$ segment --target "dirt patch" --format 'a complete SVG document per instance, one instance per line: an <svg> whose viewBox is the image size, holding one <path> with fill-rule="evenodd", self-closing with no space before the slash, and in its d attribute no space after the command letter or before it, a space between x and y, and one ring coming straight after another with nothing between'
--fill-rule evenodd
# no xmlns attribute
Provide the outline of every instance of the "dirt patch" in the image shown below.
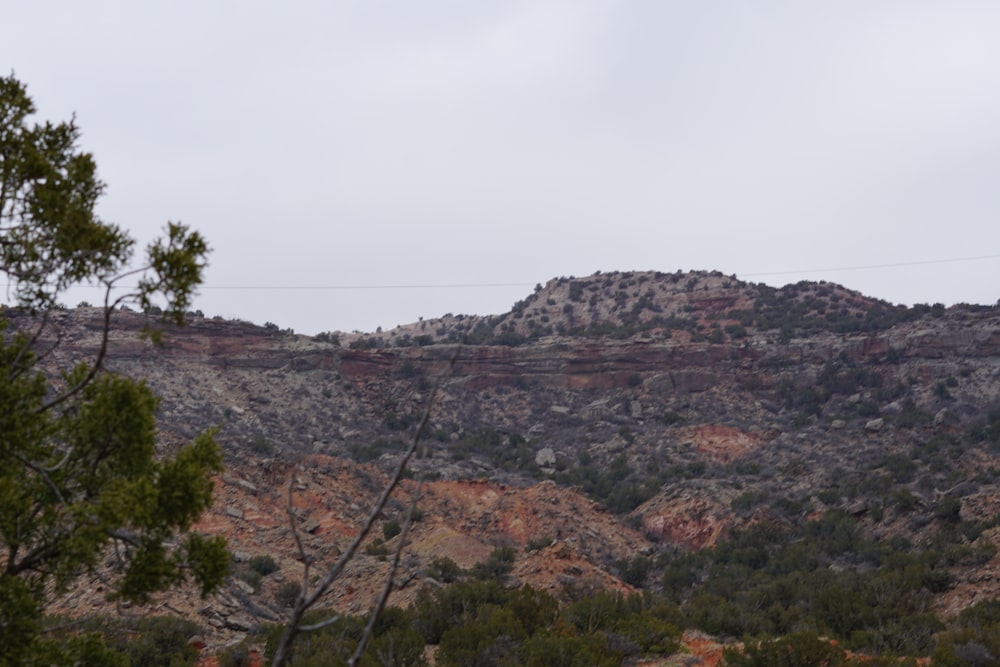
<svg viewBox="0 0 1000 667"><path fill-rule="evenodd" d="M731 427L709 424L687 427L680 430L679 437L690 441L699 453L717 462L727 463L746 456L760 448L764 440L762 436L750 433Z"/></svg>

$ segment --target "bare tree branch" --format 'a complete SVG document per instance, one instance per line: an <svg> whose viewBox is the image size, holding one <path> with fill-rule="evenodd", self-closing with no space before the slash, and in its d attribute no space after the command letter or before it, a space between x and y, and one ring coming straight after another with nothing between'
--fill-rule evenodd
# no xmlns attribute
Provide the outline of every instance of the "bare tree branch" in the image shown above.
<svg viewBox="0 0 1000 667"><path fill-rule="evenodd" d="M341 619L341 615L335 613L335 615L318 623L310 625L302 626L299 628L301 633L316 631L334 624Z"/></svg>
<svg viewBox="0 0 1000 667"><path fill-rule="evenodd" d="M35 411L39 413L47 411L69 399L81 391L92 382L102 368L107 353L111 327L111 318L115 309L126 301L138 297L136 293L127 293L111 301L111 292L116 282L121 279L148 270L144 268L128 272L106 281L103 312L103 321L100 346L96 357L85 377L72 387L46 402Z"/></svg>
<svg viewBox="0 0 1000 667"><path fill-rule="evenodd" d="M426 474L422 473L412 496L394 555L393 560L382 591L372 611L368 622L356 648L355 652L348 661L349 667L354 667L360 659L372 637L376 622L384 609L390 594L394 586L395 579L413 520L417 504L421 495ZM429 420L433 399L433 391L432 396L426 407L423 415L414 435L411 445L415 451L418 445L420 436L425 429ZM438 389L435 385L434 392Z"/></svg>
<svg viewBox="0 0 1000 667"><path fill-rule="evenodd" d="M43 314L35 330L30 336L26 344L19 349L16 358L10 365L12 370L8 377L9 381L12 381L30 369L33 364L23 364L21 363L28 351L36 347L38 339L48 323L50 313L46 310ZM37 360L40 361L49 355L61 343L61 334L57 332L57 340L50 348L43 353L37 355Z"/></svg>
<svg viewBox="0 0 1000 667"><path fill-rule="evenodd" d="M288 492L288 502L286 510L289 517L289 521L294 539L301 561L308 566L312 559L310 555L306 552L297 527L297 518L294 511L293 502L293 487L295 479L295 470L293 469L289 479Z"/></svg>
<svg viewBox="0 0 1000 667"><path fill-rule="evenodd" d="M371 531L394 491L402 479L408 464L419 448L421 437L429 420L438 393L443 382L451 373L461 349L459 344L450 359L447 370L438 377L429 395L421 418L407 448L397 466L392 477L383 489L362 526L344 552L310 594L306 592L307 579L304 579L302 588L272 662L272 667L281 667L287 664L291 656L291 650L295 637L300 633L319 629L333 623L335 619L308 626L302 626L302 618L306 611L317 603L354 557L361 544ZM369 642L377 619L384 607L392 586L393 578L398 566L412 520L414 507L422 484L422 479L414 495L386 583L369 620L355 655L351 657L349 664L353 666ZM291 508L291 484L289 490L289 513L297 543L300 547L300 556L305 553L294 524L295 518ZM310 560L306 557L304 561L307 569Z"/></svg>

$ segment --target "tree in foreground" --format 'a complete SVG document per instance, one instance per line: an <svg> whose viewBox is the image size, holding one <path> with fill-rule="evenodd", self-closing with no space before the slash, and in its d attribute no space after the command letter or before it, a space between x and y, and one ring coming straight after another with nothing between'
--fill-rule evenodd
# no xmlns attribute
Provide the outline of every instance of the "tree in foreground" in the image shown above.
<svg viewBox="0 0 1000 667"><path fill-rule="evenodd" d="M6 278L9 306L0 306L0 653L0 665L99 661L102 649L92 636L58 644L45 638L40 622L47 594L63 590L80 574L112 563L117 571L112 596L141 603L152 592L192 578L204 594L220 584L229 565L224 540L186 533L211 501L211 473L221 468L221 455L210 433L202 434L171 457L158 457L155 445L156 398L143 382L109 372L103 367L114 310L128 303L147 311L158 309L180 325L204 270L208 247L200 235L179 224L168 224L163 238L151 243L137 268L135 242L120 227L99 220L94 208L104 188L91 155L78 149L79 130L74 121L35 124L28 121L36 111L24 85L13 76L0 77L0 270ZM60 340L50 325L50 316L67 290L80 283L104 287L103 332L98 352L86 363L59 369L53 354Z"/></svg>

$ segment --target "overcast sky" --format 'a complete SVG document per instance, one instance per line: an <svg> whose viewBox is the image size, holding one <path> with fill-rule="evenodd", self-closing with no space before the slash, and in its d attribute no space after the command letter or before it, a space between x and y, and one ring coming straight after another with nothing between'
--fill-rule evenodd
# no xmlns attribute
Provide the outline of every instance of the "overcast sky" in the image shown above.
<svg viewBox="0 0 1000 667"><path fill-rule="evenodd" d="M833 281L893 302L996 303L1000 292L1000 1L844 1L491 2L420 0L342 2L6 0L0 66L26 83L43 120L75 117L109 187L100 209L103 218L123 225L145 244L170 219L201 230L214 248L205 285L195 305L207 314L274 323L302 332L385 328L447 313L499 314L549 278L617 270L713 269L777 286L803 279Z"/></svg>

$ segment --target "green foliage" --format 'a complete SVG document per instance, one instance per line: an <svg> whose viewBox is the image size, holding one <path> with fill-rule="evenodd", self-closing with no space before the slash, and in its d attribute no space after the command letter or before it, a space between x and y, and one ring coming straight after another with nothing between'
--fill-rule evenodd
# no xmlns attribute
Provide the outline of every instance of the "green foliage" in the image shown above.
<svg viewBox="0 0 1000 667"><path fill-rule="evenodd" d="M20 577L36 595L45 581L52 581L58 590L68 584L81 568L94 567L109 543L117 540L131 559L119 562L124 576L117 594L123 598L142 601L150 591L177 583L190 572L206 593L221 581L217 566L219 557L226 558L223 542L192 537L179 549L169 551L162 546L170 535L187 529L210 503L212 484L206 473L221 469L221 457L211 434L204 434L171 458L154 459L154 413L157 402L144 383L108 374L100 374L84 385L89 369L81 366L66 374L65 384L83 388L58 406L46 409L44 376L29 369L34 359L22 336L16 336L0 348L0 372L13 380L0 385L0 430L6 437L6 446L0 453L0 540L8 550L7 564L0 578Z"/></svg>
<svg viewBox="0 0 1000 667"><path fill-rule="evenodd" d="M427 664L423 656L424 640L414 627L412 615L401 609L387 608L376 622L373 637L358 663L362 667L377 667L388 665L403 667L423 667ZM292 664L298 667L346 667L348 657L355 651L368 619L361 616L341 616L337 621L317 631L300 634L294 644ZM265 654L268 660L272 659L284 629L280 626L271 626L266 630L265 643ZM306 624L317 623L333 616L332 612L322 610L308 613L304 620Z"/></svg>
<svg viewBox="0 0 1000 667"><path fill-rule="evenodd" d="M464 433L462 438L450 446L451 455L454 460L466 460L474 455L488 459L494 466L507 471L522 470L532 472L538 471L534 462L535 454L528 445L526 439L516 432L505 433L487 426Z"/></svg>
<svg viewBox="0 0 1000 667"><path fill-rule="evenodd" d="M249 667L259 664L259 653L248 639L233 645L229 645L217 654L218 664L219 667Z"/></svg>
<svg viewBox="0 0 1000 667"><path fill-rule="evenodd" d="M364 442L348 443L347 448L350 456L357 461L362 462L369 462L377 459L387 453L397 453L406 448L404 442L398 438L390 440L378 439L371 442ZM399 430L401 420L397 418L393 418L390 427ZM400 428L408 428L408 423Z"/></svg>
<svg viewBox="0 0 1000 667"><path fill-rule="evenodd" d="M618 620L614 627L615 632L627 638L638 647L640 653L652 655L669 655L676 652L680 649L680 629L674 624L647 611L643 611L630 614Z"/></svg>
<svg viewBox="0 0 1000 667"><path fill-rule="evenodd" d="M413 606L416 627L421 633L427 643L435 644L439 643L444 632L449 628L457 626L475 618L482 606L500 604L507 599L507 593L498 580L487 581L459 581L447 587L431 592L427 589L421 589Z"/></svg>
<svg viewBox="0 0 1000 667"><path fill-rule="evenodd" d="M462 570L455 561L446 557L435 559L431 562L425 571L426 576L444 583L451 583L458 579L462 574Z"/></svg>
<svg viewBox="0 0 1000 667"><path fill-rule="evenodd" d="M54 639L35 639L27 656L20 654L17 661L3 664L64 665L73 665L109 667L128 667L131 663L126 655L108 647L100 633L86 632ZM178 660L177 667L195 664Z"/></svg>
<svg viewBox="0 0 1000 667"><path fill-rule="evenodd" d="M105 187L96 177L96 164L90 154L79 152L76 147L80 132L74 122L30 126L28 120L36 109L24 85L12 77L0 77L0 155L4 158L0 170L0 211L4 240L0 247L0 266L14 282L13 296L19 304L33 311L47 310L57 303L56 296L76 283L94 278L110 278L122 270L130 256L134 243L119 227L102 223L96 216L94 208Z"/></svg>
<svg viewBox="0 0 1000 667"><path fill-rule="evenodd" d="M839 667L845 664L846 655L843 649L808 632L798 632L778 639L746 642L742 651L737 648L728 648L724 650L724 666L729 667Z"/></svg>
<svg viewBox="0 0 1000 667"><path fill-rule="evenodd" d="M985 600L962 611L955 626L939 636L933 656L933 665L942 667L987 666L996 665L1000 659L1000 600Z"/></svg>
<svg viewBox="0 0 1000 667"><path fill-rule="evenodd" d="M611 511L618 514L623 514L634 509L654 495L669 478L672 471L664 471L660 476L651 476L641 481L635 469L629 462L628 457L623 453L619 454L607 464L603 465L593 460L584 452L579 465L557 473L555 478L558 483L568 486L578 486L589 496L595 500L602 503Z"/></svg>
<svg viewBox="0 0 1000 667"><path fill-rule="evenodd" d="M168 616L152 616L147 618L108 617L89 617L76 621L60 618L46 619L47 631L42 639L36 639L28 664L91 665L109 666L146 665L153 667L182 667L195 665L198 659L198 651L188 644L190 639L203 631L195 622Z"/></svg>
<svg viewBox="0 0 1000 667"><path fill-rule="evenodd" d="M851 516L831 510L820 519L786 527L763 523L731 535L714 549L681 555L664 565L664 592L681 604L684 622L712 634L730 637L753 636L781 636L808 629L839 640L847 648L891 655L927 655L933 647L934 634L944 626L927 611L932 596L949 588L948 563L953 561L944 550L902 551L867 540Z"/></svg>
<svg viewBox="0 0 1000 667"><path fill-rule="evenodd" d="M623 655L609 649L607 637L603 635L567 636L555 634L548 634L533 637L524 642L522 650L523 661L521 664L531 667L617 667L622 664Z"/></svg>
<svg viewBox="0 0 1000 667"><path fill-rule="evenodd" d="M954 496L945 496L936 505L933 512L934 516L941 521L948 523L957 524L961 519L960 515L961 507L961 499Z"/></svg>
<svg viewBox="0 0 1000 667"><path fill-rule="evenodd" d="M777 388L777 396L787 407L795 409L803 416L821 416L828 401L838 396L843 397L858 393L869 392L879 401L887 401L901 398L907 389L899 384L886 386L882 377L874 367L857 363L844 355L834 360L827 362L813 384L801 386L789 381L783 381ZM855 409L861 417L872 417L878 415L878 404L871 400L857 402ZM911 401L904 401L904 419L910 423L917 423L921 420L920 412Z"/></svg>
<svg viewBox="0 0 1000 667"><path fill-rule="evenodd" d="M645 586L647 578L651 571L653 563L649 558L640 555L633 558L618 563L619 575L623 581L634 587L641 588Z"/></svg>
<svg viewBox="0 0 1000 667"><path fill-rule="evenodd" d="M348 349L353 350L359 350L363 351L367 350L378 349L384 347L384 342L381 337L373 336L365 338L359 338L353 341L348 345Z"/></svg>
<svg viewBox="0 0 1000 667"><path fill-rule="evenodd" d="M276 603L283 608L291 608L301 593L302 588L300 583L296 581L289 581L281 584L275 592L274 597Z"/></svg>
<svg viewBox="0 0 1000 667"><path fill-rule="evenodd" d="M0 664L17 664L35 640L40 628L41 600L42 591L33 589L32 582L11 576L0 576L0 621L4 625L0 629Z"/></svg>
<svg viewBox="0 0 1000 667"><path fill-rule="evenodd" d="M677 611L638 596L625 597L614 593L601 593L583 597L560 611L557 601L549 594L529 587L507 590L492 581L467 581L433 592L423 589L411 611L415 623L429 643L440 642L437 664L446 666L469 665L621 665L626 658L647 654L668 655L678 650L680 630L666 618Z"/></svg>
<svg viewBox="0 0 1000 667"><path fill-rule="evenodd" d="M105 346L90 364L80 364L53 376L42 372L37 354L48 320L44 314L57 307L63 292L79 282L96 283L108 287L103 334L107 336L112 310L128 301L181 324L205 265L207 246L202 238L181 225L168 224L165 237L147 246L145 265L127 272L139 285L128 295L110 301L110 287L125 274L134 255L134 241L119 227L99 221L94 208L103 190L92 156L77 149L79 131L73 122L29 125L34 108L23 84L12 77L0 77L0 267L17 307L0 310L0 479L0 599L0 657L9 662L47 661L52 648L38 638L41 601L46 590L63 590L80 572L100 566L110 544L117 544L115 567L121 575L115 597L143 602L151 592L192 577L205 594L221 583L228 558L223 540L191 536L177 541L212 501L210 473L221 469L221 457L211 433L203 434L171 456L155 455L155 397L144 383L103 371ZM99 650L88 638L66 642L82 656ZM153 303L162 298L165 308Z"/></svg>
<svg viewBox="0 0 1000 667"><path fill-rule="evenodd" d="M551 594L525 586L512 590L495 581L462 580L445 587L420 589L410 609L387 608L374 627L374 638L359 665L422 665L424 644L438 644L436 664L443 666L492 665L616 665L643 655L666 656L679 650L678 609L648 596L601 593L582 597L563 609ZM300 635L295 644L293 665L342 665L358 643L366 618L345 616L321 630ZM282 627L275 626L264 630L267 651L272 658ZM310 612L304 620L307 625L324 619L324 612Z"/></svg>
<svg viewBox="0 0 1000 667"><path fill-rule="evenodd" d="M365 554L377 557L381 560L383 560L389 555L389 550L382 538L375 538L364 548Z"/></svg>
<svg viewBox="0 0 1000 667"><path fill-rule="evenodd" d="M442 635L437 656L437 664L444 666L465 667L485 667L509 662L516 654L517 647L527 636L525 629L511 609L505 607L487 606L477 616L460 626L448 629Z"/></svg>
<svg viewBox="0 0 1000 667"><path fill-rule="evenodd" d="M564 612L564 618L579 631L588 633L600 630L610 630L619 619L640 609L642 605L641 600L638 596L624 596L619 593L606 591L600 591L590 596L585 597L569 605Z"/></svg>
<svg viewBox="0 0 1000 667"><path fill-rule="evenodd" d="M671 426L681 424L685 421L683 416L673 411L668 410L660 416L659 421L666 426Z"/></svg>
<svg viewBox="0 0 1000 667"><path fill-rule="evenodd" d="M125 654L129 664L156 667L179 667L183 665L193 665L197 662L198 652L188 644L189 640L201 631L198 625L190 621L174 617L152 617L139 620L128 632L118 633L108 641L109 646Z"/></svg>
<svg viewBox="0 0 1000 667"><path fill-rule="evenodd" d="M321 332L313 336L313 340L319 342L326 342L336 347L339 347L340 343L339 335L333 332Z"/></svg>
<svg viewBox="0 0 1000 667"><path fill-rule="evenodd" d="M894 454L886 457L883 465L889 472L895 484L903 484L911 482L914 478L917 470L917 464L913 461L911 457L901 454Z"/></svg>
<svg viewBox="0 0 1000 667"><path fill-rule="evenodd" d="M995 447L1000 445L1000 406L991 409L988 413L986 419L978 423L971 429L970 434L974 441L986 443Z"/></svg>
<svg viewBox="0 0 1000 667"><path fill-rule="evenodd" d="M756 507L760 505L766 500L767 495L761 491L747 490L734 497L730 504L732 510L737 513L741 514L745 514Z"/></svg>
<svg viewBox="0 0 1000 667"><path fill-rule="evenodd" d="M220 536L207 537L194 533L190 533L183 540L183 550L187 555L186 565L195 581L201 586L203 596L217 587L228 573L230 566L230 559L225 538Z"/></svg>
<svg viewBox="0 0 1000 667"><path fill-rule="evenodd" d="M280 568L274 559L269 555L259 555L251 558L249 562L250 568L258 573L262 576L266 576L279 570Z"/></svg>
<svg viewBox="0 0 1000 667"><path fill-rule="evenodd" d="M775 331L779 333L779 340L786 342L793 336L804 336L822 332L848 333L881 331L900 323L915 320L933 311L932 307L919 305L909 308L902 306L895 306L886 302L867 302L862 309L853 310L836 302L840 299L827 288L803 281L778 289L762 285L758 285L758 296L754 304L753 318L758 331ZM745 321L745 314L741 313L741 321Z"/></svg>
<svg viewBox="0 0 1000 667"><path fill-rule="evenodd" d="M735 340L744 339L747 335L747 331L745 327L740 324L731 324L724 327L724 331L728 334Z"/></svg>
<svg viewBox="0 0 1000 667"><path fill-rule="evenodd" d="M383 523L382 528L383 536L385 540L389 540L400 534L402 529L398 520L390 520Z"/></svg>
<svg viewBox="0 0 1000 667"><path fill-rule="evenodd" d="M277 449L271 441L265 437L260 435L252 437L248 444L249 451L258 456L263 457L271 457L276 453Z"/></svg>
<svg viewBox="0 0 1000 667"><path fill-rule="evenodd" d="M554 541L550 535L543 535L543 536L532 538L527 541L525 547L525 551L536 551L541 550L551 545Z"/></svg>
<svg viewBox="0 0 1000 667"><path fill-rule="evenodd" d="M471 574L477 579L483 580L496 579L500 579L512 570L516 555L515 549L509 546L496 548L492 551L486 561L475 563L471 570Z"/></svg>
<svg viewBox="0 0 1000 667"><path fill-rule="evenodd" d="M280 569L278 565L270 555L259 555L251 558L248 562L236 565L234 569L234 575L252 587L255 592L259 591L263 583L264 577L277 571Z"/></svg>
<svg viewBox="0 0 1000 667"><path fill-rule="evenodd" d="M234 573L239 580L244 582L252 588L254 593L260 592L260 588L264 583L264 577L261 576L260 572L257 572L248 568L240 568Z"/></svg>
<svg viewBox="0 0 1000 667"><path fill-rule="evenodd" d="M991 599L985 600L963 610L960 614L959 619L960 627L976 629L984 629L993 626L1000 626L1000 600Z"/></svg>

